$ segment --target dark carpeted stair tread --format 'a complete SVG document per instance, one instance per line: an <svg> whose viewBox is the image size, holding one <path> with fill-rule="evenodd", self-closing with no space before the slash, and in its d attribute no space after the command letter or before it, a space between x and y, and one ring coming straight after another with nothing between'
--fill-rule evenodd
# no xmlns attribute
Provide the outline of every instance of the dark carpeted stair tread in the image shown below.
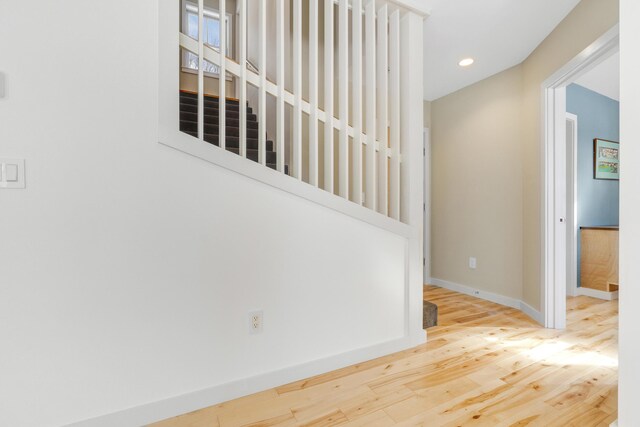
<svg viewBox="0 0 640 427"><path fill-rule="evenodd" d="M238 148L240 141L239 137L227 136L226 139L226 146L229 147ZM204 138L206 142L218 145L219 135L215 134L205 134ZM247 138L247 148L257 150L259 145L258 138ZM274 147L273 141L267 139L266 144L266 151L273 151ZM182 131L185 133L197 138L197 131Z"/></svg>
<svg viewBox="0 0 640 427"><path fill-rule="evenodd" d="M226 137L226 147L235 149L239 148L240 142L239 137ZM249 138L246 140L248 150L258 150L259 145L259 141L257 139ZM205 141L213 144L218 146L219 136L217 135L205 135ZM275 153L273 150L274 146L272 141L266 141L265 144L267 152Z"/></svg>
<svg viewBox="0 0 640 427"><path fill-rule="evenodd" d="M233 119L227 118L225 121L226 128L232 127L235 128L239 128L240 123L240 119ZM180 119L181 126L184 122L184 127L187 128L193 126L195 123L195 128L197 128L197 120ZM204 120L205 126L219 126L219 122L217 118L214 120ZM247 122L247 129L253 129L258 130L258 122Z"/></svg>
<svg viewBox="0 0 640 427"><path fill-rule="evenodd" d="M247 149L246 158L253 161L258 162L259 151L254 149ZM266 151L266 163L272 163L270 164L276 163L277 156L275 152L271 151ZM239 155L239 148L230 147L226 147L226 150L234 153Z"/></svg>
<svg viewBox="0 0 640 427"><path fill-rule="evenodd" d="M194 93L180 91L180 99L189 100L189 101L194 100L198 101L198 94ZM204 98L205 102L212 102L219 103L219 97L205 94ZM239 100L234 98L226 98L226 104L239 104Z"/></svg>
<svg viewBox="0 0 640 427"><path fill-rule="evenodd" d="M185 105L190 105L197 106L198 104L197 99L190 99L180 98L180 104ZM216 108L216 110L219 106L219 103L205 99L204 102L205 107ZM239 104L235 103L226 103L226 109L239 110ZM251 108L248 105L247 108Z"/></svg>
<svg viewBox="0 0 640 427"><path fill-rule="evenodd" d="M180 111L180 120L198 122L198 116L197 112L192 112ZM227 111L226 116L226 122L229 124L234 124L237 128L240 120L238 112L233 112ZM247 114L247 128L258 128L258 123L255 114ZM219 115L216 110L215 114L205 114L204 119L205 123L217 123L219 120Z"/></svg>
<svg viewBox="0 0 640 427"><path fill-rule="evenodd" d="M198 98L194 97L186 97L182 96L179 98L181 104L189 105L193 105L198 106ZM205 97L203 101L205 106L210 107L219 108L219 102L217 98L209 98ZM227 108L238 110L240 103L234 100L228 100L225 104Z"/></svg>
<svg viewBox="0 0 640 427"><path fill-rule="evenodd" d="M184 132L198 132L198 123L194 122L180 121L180 130ZM204 128L204 134L212 134L219 135L219 128L218 124L211 124L205 123ZM226 136L231 136L240 137L240 130L238 127L230 126L226 126ZM258 138L259 133L258 129L247 129L247 138Z"/></svg>
<svg viewBox="0 0 640 427"><path fill-rule="evenodd" d="M192 104L184 103L180 102L180 111L198 113L198 104ZM217 105L212 105L204 104L204 115L218 115L219 110ZM233 113L239 115L240 111L238 106L227 106L226 110L226 114ZM254 114L251 107L247 107L246 110L248 115Z"/></svg>

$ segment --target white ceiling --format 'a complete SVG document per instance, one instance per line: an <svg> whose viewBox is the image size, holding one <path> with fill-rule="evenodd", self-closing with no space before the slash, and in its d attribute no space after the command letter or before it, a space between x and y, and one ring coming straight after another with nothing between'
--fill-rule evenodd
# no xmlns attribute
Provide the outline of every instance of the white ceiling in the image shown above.
<svg viewBox="0 0 640 427"><path fill-rule="evenodd" d="M616 53L576 80L576 83L593 91L618 101L620 100L620 68L619 64L620 60L619 53Z"/></svg>
<svg viewBox="0 0 640 427"><path fill-rule="evenodd" d="M430 4L431 8L431 15L425 22L424 28L425 56L425 100L433 100L453 92L520 63L531 53L581 0L432 0ZM475 62L472 66L465 68L458 67L458 62L465 57L474 57Z"/></svg>

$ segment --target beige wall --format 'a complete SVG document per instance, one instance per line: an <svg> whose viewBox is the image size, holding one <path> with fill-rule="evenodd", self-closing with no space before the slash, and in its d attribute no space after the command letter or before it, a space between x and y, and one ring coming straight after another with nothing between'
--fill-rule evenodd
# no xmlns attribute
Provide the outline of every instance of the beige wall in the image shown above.
<svg viewBox="0 0 640 427"><path fill-rule="evenodd" d="M618 0L582 0L576 7L522 64L469 87L435 101L431 104L433 167L432 212L432 275L437 278L520 299L537 309L541 309L541 158L542 154L541 127L541 83L618 22ZM468 256L478 257L478 267L475 271L468 268Z"/></svg>
<svg viewBox="0 0 640 427"><path fill-rule="evenodd" d="M521 159L522 155L521 130L522 69L519 65L463 90L432 102L432 260L432 276L441 279L520 299L522 292L522 184ZM473 270L468 267L468 258L477 257L477 269Z"/></svg>

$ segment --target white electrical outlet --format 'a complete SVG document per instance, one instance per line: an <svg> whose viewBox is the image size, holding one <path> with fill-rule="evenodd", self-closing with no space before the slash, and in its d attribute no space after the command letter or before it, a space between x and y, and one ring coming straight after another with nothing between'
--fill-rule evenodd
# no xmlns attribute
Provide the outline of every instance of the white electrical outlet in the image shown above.
<svg viewBox="0 0 640 427"><path fill-rule="evenodd" d="M472 269L476 269L477 265L477 259L474 257L470 257L469 260L469 268Z"/></svg>
<svg viewBox="0 0 640 427"><path fill-rule="evenodd" d="M258 334L262 333L263 329L263 311L255 311L249 313L249 330L250 334Z"/></svg>

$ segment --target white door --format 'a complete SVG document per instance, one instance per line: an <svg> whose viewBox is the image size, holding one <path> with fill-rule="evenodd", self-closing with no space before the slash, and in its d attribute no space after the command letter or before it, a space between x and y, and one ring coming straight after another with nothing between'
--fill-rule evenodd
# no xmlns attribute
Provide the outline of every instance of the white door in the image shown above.
<svg viewBox="0 0 640 427"><path fill-rule="evenodd" d="M566 257L567 263L566 280L567 296L577 296L577 235L578 231L577 224L577 198L576 189L577 173L576 169L577 165L577 133L578 117L567 112L566 126L567 178L567 246Z"/></svg>

